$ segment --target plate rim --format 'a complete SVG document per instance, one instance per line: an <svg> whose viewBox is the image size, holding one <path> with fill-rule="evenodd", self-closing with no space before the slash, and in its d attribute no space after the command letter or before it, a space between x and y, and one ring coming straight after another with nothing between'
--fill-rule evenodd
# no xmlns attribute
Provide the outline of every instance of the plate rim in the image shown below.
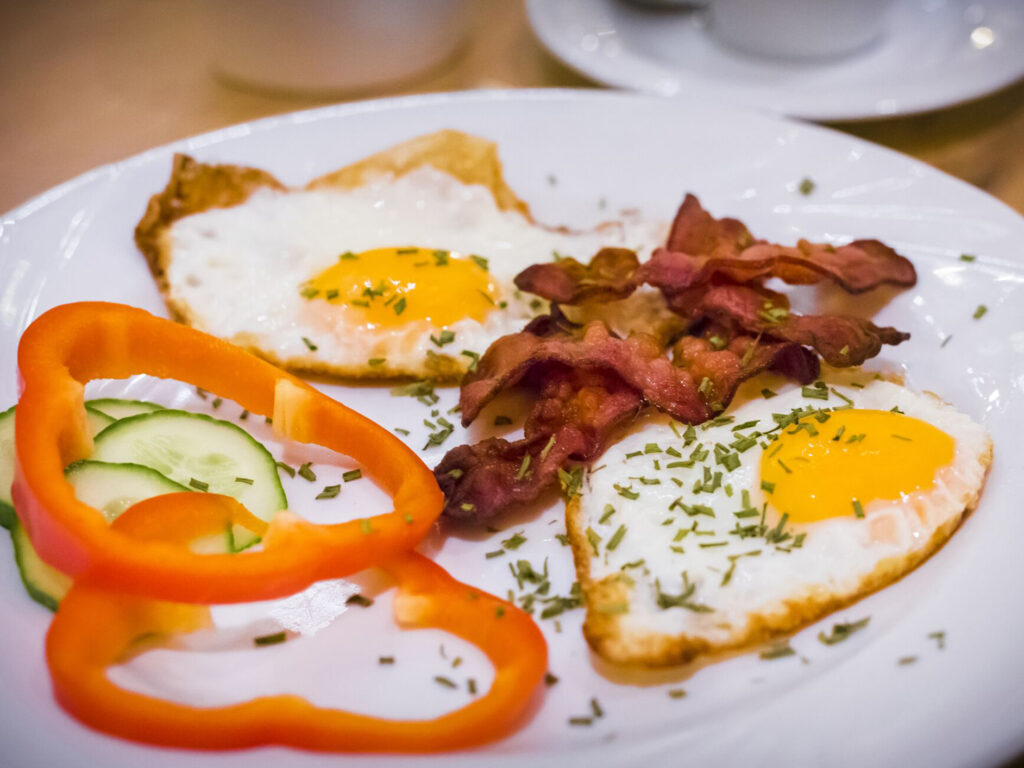
<svg viewBox="0 0 1024 768"><path fill-rule="evenodd" d="M392 96L340 102L266 116L179 138L91 168L36 194L0 215L0 229L9 222L15 223L82 187L104 176L115 176L125 169L139 166L173 152L190 151L221 143L234 137L272 130L279 125L312 122L343 116L450 103L484 103L500 101L571 101L602 100L644 101L674 103L672 98L635 91L617 89L560 87L556 88L537 87L533 88L489 88ZM858 147L881 153L930 174L937 174L965 189L981 195L1024 223L1024 214L985 190L913 156L846 132L836 127L808 122L797 117L714 99L698 98L686 103L678 102L678 109L686 109L688 104L696 103L702 107L732 112L752 119L784 124L791 128L811 133L840 137ZM527 4L540 3L544 0L527 0Z"/></svg>

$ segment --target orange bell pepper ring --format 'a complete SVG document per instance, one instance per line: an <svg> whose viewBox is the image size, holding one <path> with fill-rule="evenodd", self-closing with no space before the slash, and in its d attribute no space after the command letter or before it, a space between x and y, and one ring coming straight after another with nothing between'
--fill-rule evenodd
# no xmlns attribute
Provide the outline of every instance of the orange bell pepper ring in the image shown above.
<svg viewBox="0 0 1024 768"><path fill-rule="evenodd" d="M317 707L295 694L264 697L229 706L199 709L120 689L107 676L108 667L120 661L140 637L192 631L210 624L208 608L112 594L88 580L76 581L60 605L47 636L46 653L57 700L71 715L97 730L144 743L200 749L225 749L278 745L321 751L427 752L464 748L496 740L508 734L521 720L545 672L548 657L542 633L528 615L512 605L453 579L439 565L412 551L378 564L396 580L395 617L403 627L439 628L471 642L486 654L496 669L493 683L488 692L464 707L431 720L394 720ZM252 517L232 498L210 494L174 494L146 500L130 508L111 525L120 535L165 541L169 546L182 547L192 537L223 530L227 522L253 526ZM179 515L181 496L195 496L186 518Z"/></svg>
<svg viewBox="0 0 1024 768"><path fill-rule="evenodd" d="M96 301L61 305L41 315L23 334L17 354L22 390L16 413L16 469L12 490L15 506L35 549L44 561L75 579L88 572L91 585L152 598L203 604L252 601L289 595L320 579L344 577L414 547L439 515L444 499L430 470L403 442L380 426L278 368L225 341L128 306ZM341 524L315 525L286 512L275 515L259 550L236 554L200 555L160 540L136 541L108 525L100 512L78 501L63 475L65 465L88 456L93 448L83 405L84 384L93 378L122 378L141 373L185 381L234 400L253 413L272 416L275 431L297 441L319 444L352 457L394 500L392 512Z"/></svg>

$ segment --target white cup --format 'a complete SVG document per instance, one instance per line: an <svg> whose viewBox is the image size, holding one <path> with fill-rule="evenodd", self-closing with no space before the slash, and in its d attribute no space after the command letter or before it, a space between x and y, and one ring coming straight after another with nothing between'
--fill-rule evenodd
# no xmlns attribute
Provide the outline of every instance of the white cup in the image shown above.
<svg viewBox="0 0 1024 768"><path fill-rule="evenodd" d="M710 0L710 32L717 38L728 45L744 52L780 58L801 59L824 59L845 56L865 48L879 38L884 31L889 0Z"/></svg>
<svg viewBox="0 0 1024 768"><path fill-rule="evenodd" d="M203 0L202 7L216 73L233 82L260 89L314 93L366 90L407 80L437 66L454 54L466 31L466 0Z"/></svg>

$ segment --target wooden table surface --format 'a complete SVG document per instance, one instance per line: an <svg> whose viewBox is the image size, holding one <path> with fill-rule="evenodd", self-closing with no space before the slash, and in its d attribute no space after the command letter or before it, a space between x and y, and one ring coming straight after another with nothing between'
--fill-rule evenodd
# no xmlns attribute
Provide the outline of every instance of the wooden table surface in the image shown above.
<svg viewBox="0 0 1024 768"><path fill-rule="evenodd" d="M226 85L213 76L195 0L33 0L0 3L0 211L5 211L56 184L100 164L121 159L155 145L251 119L344 100L344 96L314 97L272 95L249 92ZM981 100L921 116L833 126L913 156L985 190L1024 213L1024 81ZM441 72L399 89L359 97L496 87L595 87L551 58L530 31L521 0L471 0L472 33L458 56Z"/></svg>

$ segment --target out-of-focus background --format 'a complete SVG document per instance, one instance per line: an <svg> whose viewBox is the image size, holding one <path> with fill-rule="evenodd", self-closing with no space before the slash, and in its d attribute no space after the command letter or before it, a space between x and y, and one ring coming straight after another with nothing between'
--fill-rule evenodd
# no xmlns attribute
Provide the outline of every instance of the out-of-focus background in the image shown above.
<svg viewBox="0 0 1024 768"><path fill-rule="evenodd" d="M559 63L538 41L530 27L523 0L469 0L466 5L468 33L452 55L426 73L398 85L359 92L306 94L257 92L240 88L212 75L211 56L219 41L210 31L200 0L34 0L0 4L0 211L7 210L50 187L91 168L173 140L252 119L347 100L390 95L485 88L550 87L599 87ZM832 126L909 154L987 191L1024 213L1024 81L981 99L921 115Z"/></svg>

